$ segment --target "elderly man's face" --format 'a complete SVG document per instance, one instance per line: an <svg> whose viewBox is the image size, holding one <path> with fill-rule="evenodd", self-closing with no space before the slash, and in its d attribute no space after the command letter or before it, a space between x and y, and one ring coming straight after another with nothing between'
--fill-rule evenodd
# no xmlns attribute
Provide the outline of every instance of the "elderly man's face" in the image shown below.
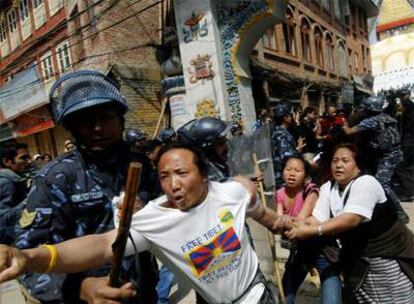
<svg viewBox="0 0 414 304"><path fill-rule="evenodd" d="M70 129L74 134L78 141L91 151L104 151L110 146L118 142L122 139L122 135L123 127L121 117L114 106L110 104L105 104L103 105L89 108L75 112L69 117L70 121L68 123Z"/></svg>
<svg viewBox="0 0 414 304"><path fill-rule="evenodd" d="M198 205L206 198L208 190L207 184L207 180L201 173L194 161L195 155L189 150L181 148L177 148L169 151L162 155L158 164L158 173L162 189L166 195L168 200L168 207L186 211Z"/></svg>

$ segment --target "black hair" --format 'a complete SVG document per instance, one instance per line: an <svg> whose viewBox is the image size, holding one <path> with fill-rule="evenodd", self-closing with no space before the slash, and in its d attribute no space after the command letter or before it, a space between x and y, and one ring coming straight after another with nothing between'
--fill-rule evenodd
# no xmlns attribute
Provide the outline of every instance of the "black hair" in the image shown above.
<svg viewBox="0 0 414 304"><path fill-rule="evenodd" d="M3 163L3 159L5 159L13 161L17 155L17 150L22 149L28 149L28 145L25 143L12 143L14 144L10 144L3 147L0 152L0 167L5 168L4 164Z"/></svg>
<svg viewBox="0 0 414 304"><path fill-rule="evenodd" d="M301 154L297 153L295 153L287 158L283 163L283 170L285 169L287 162L291 159L296 159L302 162L304 166L305 178L309 177L311 174L312 168L308 161L305 160Z"/></svg>
<svg viewBox="0 0 414 304"><path fill-rule="evenodd" d="M355 161L358 167L361 171L364 171L365 167L364 163L364 159L362 155L355 144L353 143L345 142L347 143L341 143L335 146L333 150L332 157L339 149L344 148L350 150L353 154Z"/></svg>
<svg viewBox="0 0 414 304"><path fill-rule="evenodd" d="M312 106L307 106L303 111L301 114L300 119L302 120L310 113L316 113L316 108Z"/></svg>
<svg viewBox="0 0 414 304"><path fill-rule="evenodd" d="M3 163L3 159L12 160L17 156L17 150L14 148L16 147L7 146L9 147L3 147L5 148L1 149L0 156L0 165L2 168L6 168L5 167Z"/></svg>
<svg viewBox="0 0 414 304"><path fill-rule="evenodd" d="M20 149L28 149L28 144L24 143L16 143L15 146L16 151Z"/></svg>
<svg viewBox="0 0 414 304"><path fill-rule="evenodd" d="M198 168L200 172L203 177L207 177L208 175L208 161L205 155L205 153L194 146L189 145L181 142L171 142L161 148L157 156L157 160L156 161L157 167L160 160L163 155L168 152L172 150L179 149L184 149L189 151L193 153L194 157L194 163Z"/></svg>

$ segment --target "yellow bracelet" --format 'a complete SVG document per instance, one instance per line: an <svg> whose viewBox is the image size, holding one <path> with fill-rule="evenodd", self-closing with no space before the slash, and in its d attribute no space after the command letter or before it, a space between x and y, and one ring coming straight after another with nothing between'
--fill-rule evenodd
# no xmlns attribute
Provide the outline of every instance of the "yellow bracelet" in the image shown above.
<svg viewBox="0 0 414 304"><path fill-rule="evenodd" d="M56 247L54 245L50 245L44 244L46 245L41 245L41 247L47 248L50 254L50 258L48 266L45 271L46 272L52 272L56 266L58 258L58 255Z"/></svg>

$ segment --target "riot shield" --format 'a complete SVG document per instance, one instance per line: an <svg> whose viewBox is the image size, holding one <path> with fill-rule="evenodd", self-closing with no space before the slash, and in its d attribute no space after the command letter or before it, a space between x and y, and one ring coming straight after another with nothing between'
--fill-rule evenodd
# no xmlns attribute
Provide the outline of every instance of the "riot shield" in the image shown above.
<svg viewBox="0 0 414 304"><path fill-rule="evenodd" d="M272 158L270 134L270 124L265 124L261 127L249 135L235 136L229 140L229 144L228 165L230 170L231 176L239 175L243 175L251 177L255 176L255 173L253 159L253 153L256 153L260 169L264 171L264 185L266 193L270 195L274 193L275 187L275 178ZM268 199L268 202L273 200Z"/></svg>

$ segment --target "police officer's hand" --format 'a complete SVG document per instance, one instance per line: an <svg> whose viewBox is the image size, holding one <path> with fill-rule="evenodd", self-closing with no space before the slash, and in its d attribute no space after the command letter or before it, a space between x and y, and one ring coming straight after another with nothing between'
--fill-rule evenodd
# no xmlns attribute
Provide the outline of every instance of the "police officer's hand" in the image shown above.
<svg viewBox="0 0 414 304"><path fill-rule="evenodd" d="M28 259L26 255L21 250L11 247L4 245L0 245L0 283L8 281L17 277L21 274L24 273L28 263Z"/></svg>
<svg viewBox="0 0 414 304"><path fill-rule="evenodd" d="M122 302L120 300L133 297L137 294L131 283L127 283L120 287L121 288L116 288L108 286L109 281L108 277L87 277L82 281L80 291L80 298L90 304L117 304Z"/></svg>

